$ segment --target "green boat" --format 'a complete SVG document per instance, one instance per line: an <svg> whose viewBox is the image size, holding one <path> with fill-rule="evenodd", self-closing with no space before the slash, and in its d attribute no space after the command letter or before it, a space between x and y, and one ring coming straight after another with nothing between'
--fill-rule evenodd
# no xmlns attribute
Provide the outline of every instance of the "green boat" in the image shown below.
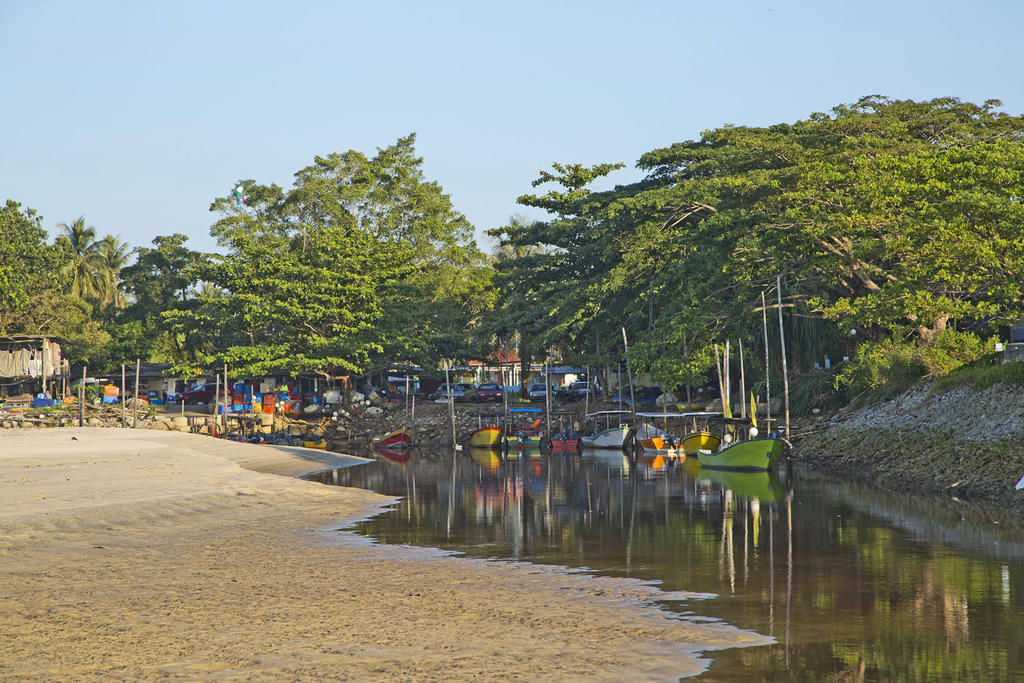
<svg viewBox="0 0 1024 683"><path fill-rule="evenodd" d="M509 448L540 448L542 438L539 433L530 434L522 433L518 433L507 436L507 444Z"/></svg>
<svg viewBox="0 0 1024 683"><path fill-rule="evenodd" d="M697 456L702 468L745 471L767 471L773 468L783 454L785 446L785 440L774 438L755 438L735 443L714 453L707 451L698 451Z"/></svg>

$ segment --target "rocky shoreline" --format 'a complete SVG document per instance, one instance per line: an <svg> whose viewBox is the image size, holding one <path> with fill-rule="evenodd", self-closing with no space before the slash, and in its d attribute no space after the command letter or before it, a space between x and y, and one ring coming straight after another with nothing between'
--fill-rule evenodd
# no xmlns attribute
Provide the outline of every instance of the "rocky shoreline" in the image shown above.
<svg viewBox="0 0 1024 683"><path fill-rule="evenodd" d="M793 462L799 467L807 467L893 490L943 495L959 502L975 503L1024 512L1024 491L1015 491L1015 485L1024 473L1024 395L1011 386L997 385L985 390L962 386L937 394L927 386L918 386L890 401L805 422L794 437Z"/></svg>

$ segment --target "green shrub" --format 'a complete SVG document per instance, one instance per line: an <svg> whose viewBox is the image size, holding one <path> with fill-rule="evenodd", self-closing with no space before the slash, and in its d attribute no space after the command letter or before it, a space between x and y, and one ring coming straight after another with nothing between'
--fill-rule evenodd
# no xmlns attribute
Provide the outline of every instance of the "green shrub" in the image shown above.
<svg viewBox="0 0 1024 683"><path fill-rule="evenodd" d="M988 344L974 334L950 330L946 330L934 340L932 344L922 348L922 359L928 371L927 375L931 377L942 377L959 368L974 363L988 354L989 350Z"/></svg>
<svg viewBox="0 0 1024 683"><path fill-rule="evenodd" d="M984 389L1000 383L1018 386L1024 386L1024 361L1020 361L1003 364L998 364L998 358L995 354L991 354L972 365L957 369L946 376L938 379L933 383L933 391L940 393L959 386L971 385L980 389Z"/></svg>
<svg viewBox="0 0 1024 683"><path fill-rule="evenodd" d="M913 342L890 339L862 344L858 349L855 359L843 365L835 377L835 387L844 392L850 401L856 403L873 400L884 400L894 396L926 378L940 378L966 366L977 363L988 354L987 343L971 333L946 330L929 345L920 345Z"/></svg>

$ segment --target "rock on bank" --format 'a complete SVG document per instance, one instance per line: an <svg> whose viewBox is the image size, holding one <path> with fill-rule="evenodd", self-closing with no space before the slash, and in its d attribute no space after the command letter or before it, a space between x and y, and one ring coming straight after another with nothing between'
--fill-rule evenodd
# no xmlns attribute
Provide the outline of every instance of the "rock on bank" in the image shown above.
<svg viewBox="0 0 1024 683"><path fill-rule="evenodd" d="M808 429L794 444L793 458L795 463L868 481L894 489L951 495L963 500L988 501L1024 509L1024 491L1015 491L1014 486L1024 473L1024 393L1013 387L997 385L984 390L968 387L958 387L942 393L933 393L928 386L916 387L892 400L837 415Z"/></svg>

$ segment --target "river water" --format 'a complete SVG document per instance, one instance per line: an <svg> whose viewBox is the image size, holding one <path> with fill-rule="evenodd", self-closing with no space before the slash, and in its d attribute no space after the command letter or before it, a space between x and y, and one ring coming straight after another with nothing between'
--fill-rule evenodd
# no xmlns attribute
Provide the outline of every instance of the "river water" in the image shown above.
<svg viewBox="0 0 1024 683"><path fill-rule="evenodd" d="M663 607L691 619L719 620L775 638L774 645L710 652L704 680L1024 680L1024 531L991 521L969 522L957 500L914 498L878 487L840 481L792 468L788 476L712 473L657 459L632 460L619 451L587 451L579 455L524 453L501 457L486 450L423 452L414 449L402 457L377 456L372 464L315 474L317 480L403 497L395 508L357 525L356 531L384 543L436 547L480 558L514 559L659 582L661 589L707 594L707 598L664 602Z"/></svg>

